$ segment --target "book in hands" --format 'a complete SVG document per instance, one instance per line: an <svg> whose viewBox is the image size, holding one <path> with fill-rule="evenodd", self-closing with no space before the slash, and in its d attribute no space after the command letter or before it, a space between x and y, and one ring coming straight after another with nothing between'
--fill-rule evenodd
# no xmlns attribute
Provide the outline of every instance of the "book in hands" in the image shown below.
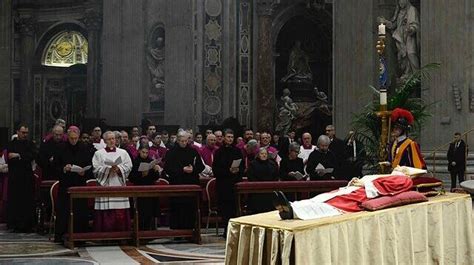
<svg viewBox="0 0 474 265"><path fill-rule="evenodd" d="M85 167L81 167L76 165L72 165L71 170L71 172L78 173L84 172L88 170L93 166L90 165Z"/></svg>
<svg viewBox="0 0 474 265"><path fill-rule="evenodd" d="M276 152L272 153L268 152L268 157L271 159L275 160L277 158L278 152Z"/></svg>
<svg viewBox="0 0 474 265"><path fill-rule="evenodd" d="M326 168L320 163L316 166L315 171L316 172L323 172L324 174L331 173L332 173L334 169L332 168Z"/></svg>
<svg viewBox="0 0 474 265"><path fill-rule="evenodd" d="M156 162L158 161L154 160L149 163L141 162L138 169L138 172L143 172L148 171L154 168L154 166L158 163Z"/></svg>
<svg viewBox="0 0 474 265"><path fill-rule="evenodd" d="M231 165L231 168L236 168L240 166L242 159L236 159L235 161L234 159Z"/></svg>
<svg viewBox="0 0 474 265"><path fill-rule="evenodd" d="M110 166L118 165L122 163L122 161L121 156L116 157L118 158L112 159L107 158L104 162L105 165Z"/></svg>
<svg viewBox="0 0 474 265"><path fill-rule="evenodd" d="M295 171L293 172L289 172L296 178L294 179L300 180L306 177L306 175L304 175L300 172L299 171Z"/></svg>

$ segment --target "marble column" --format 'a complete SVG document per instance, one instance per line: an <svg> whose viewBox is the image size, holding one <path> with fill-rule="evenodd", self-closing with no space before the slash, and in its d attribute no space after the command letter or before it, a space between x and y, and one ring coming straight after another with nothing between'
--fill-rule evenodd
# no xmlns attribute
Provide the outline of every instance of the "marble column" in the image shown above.
<svg viewBox="0 0 474 265"><path fill-rule="evenodd" d="M87 97L86 118L91 119L100 119L100 89L99 85L100 65L99 61L100 45L100 31L102 27L102 20L101 13L97 12L98 7L95 7L86 9L84 21L88 31L88 51L87 74L87 86L86 91Z"/></svg>
<svg viewBox="0 0 474 265"><path fill-rule="evenodd" d="M35 18L30 14L21 14L18 20L18 28L20 33L21 39L20 52L21 50L21 62L20 85L20 114L19 112L20 121L26 123L31 129L34 128L34 96L32 67L35 45L34 35L35 33ZM32 137L36 137L33 134Z"/></svg>
<svg viewBox="0 0 474 265"><path fill-rule="evenodd" d="M275 99L275 93L273 85L273 79L272 66L273 58L271 37L272 13L275 6L274 1L267 0L257 2L258 28L257 61L257 82L256 101L257 99L256 110L257 130L262 131L272 131L274 127Z"/></svg>
<svg viewBox="0 0 474 265"><path fill-rule="evenodd" d="M12 36L11 25L12 19L11 15L12 11L12 0L4 0L0 2L0 60L1 62L0 67L0 127L11 127L11 101L12 97L11 92L11 50Z"/></svg>

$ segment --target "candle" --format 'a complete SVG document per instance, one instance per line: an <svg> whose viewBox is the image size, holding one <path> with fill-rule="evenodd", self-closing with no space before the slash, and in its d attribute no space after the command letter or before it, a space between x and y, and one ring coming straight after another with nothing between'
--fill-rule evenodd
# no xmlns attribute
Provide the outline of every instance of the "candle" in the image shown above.
<svg viewBox="0 0 474 265"><path fill-rule="evenodd" d="M382 36L386 34L385 27L385 26L382 22L378 27L378 35Z"/></svg>
<svg viewBox="0 0 474 265"><path fill-rule="evenodd" d="M380 105L387 105L387 94L386 90L381 90L380 93Z"/></svg>

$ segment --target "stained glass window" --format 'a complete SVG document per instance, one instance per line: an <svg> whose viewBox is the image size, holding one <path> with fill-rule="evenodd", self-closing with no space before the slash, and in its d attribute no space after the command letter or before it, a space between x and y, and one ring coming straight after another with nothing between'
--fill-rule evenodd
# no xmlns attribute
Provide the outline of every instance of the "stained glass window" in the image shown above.
<svg viewBox="0 0 474 265"><path fill-rule="evenodd" d="M64 67L68 67L75 64L87 64L88 47L88 43L86 39L80 32L74 31L62 31L53 37L46 47L45 51L43 53L42 64L48 66Z"/></svg>

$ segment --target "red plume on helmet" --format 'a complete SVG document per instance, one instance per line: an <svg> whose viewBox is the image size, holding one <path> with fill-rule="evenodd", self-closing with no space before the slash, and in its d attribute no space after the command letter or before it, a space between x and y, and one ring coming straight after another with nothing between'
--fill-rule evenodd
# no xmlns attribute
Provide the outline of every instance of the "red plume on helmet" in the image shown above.
<svg viewBox="0 0 474 265"><path fill-rule="evenodd" d="M391 118L392 122L396 122L399 118L405 118L409 125L413 125L414 119L414 118L411 112L405 109L400 108L396 108L392 111L391 116Z"/></svg>
<svg viewBox="0 0 474 265"><path fill-rule="evenodd" d="M405 109L400 108L396 108L392 111L391 116L391 120L394 124L394 127L399 127L405 130L409 129L412 124L413 126L414 118L411 112Z"/></svg>

